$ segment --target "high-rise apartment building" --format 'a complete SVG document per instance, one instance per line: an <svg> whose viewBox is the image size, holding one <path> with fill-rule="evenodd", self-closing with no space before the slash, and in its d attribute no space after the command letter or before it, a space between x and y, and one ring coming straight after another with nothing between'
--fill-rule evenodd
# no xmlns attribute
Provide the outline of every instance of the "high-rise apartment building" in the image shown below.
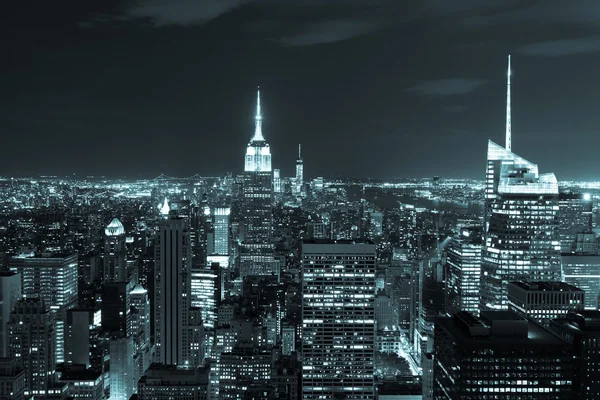
<svg viewBox="0 0 600 400"><path fill-rule="evenodd" d="M19 272L21 276L22 292L23 296L39 296L50 311L55 322L55 346L54 344L56 363L65 362L64 351L64 343L66 311L76 305L78 290L78 260L77 255L68 255L47 253L33 255L12 257L10 261L10 268Z"/></svg>
<svg viewBox="0 0 600 400"><path fill-rule="evenodd" d="M509 311L481 311L480 319L467 312L460 312L453 317L438 318L435 325L434 354L434 398L447 400L504 398L527 399L572 399L573 368L571 364L572 356L572 345L540 326Z"/></svg>
<svg viewBox="0 0 600 400"><path fill-rule="evenodd" d="M42 396L52 394L55 381L55 351L54 328L55 322L53 316L44 303L43 299L33 297L19 300L15 306L9 320L9 356L15 358L18 369L25 371L25 394L26 398L35 394Z"/></svg>
<svg viewBox="0 0 600 400"><path fill-rule="evenodd" d="M303 355L302 390L304 400L343 397L347 399L375 399L373 375L374 374L375 318L374 304L375 288L376 248L372 242L346 241L309 240L302 243L302 351Z"/></svg>
<svg viewBox="0 0 600 400"><path fill-rule="evenodd" d="M600 363L598 355L600 352L600 312L596 310L586 310L579 312L573 312L568 314L562 318L551 321L549 327L550 330L572 344L573 348L573 363L574 367L573 390L573 399L586 399L595 400L600 399Z"/></svg>
<svg viewBox="0 0 600 400"><path fill-rule="evenodd" d="M466 311L479 315L480 293L481 267L482 237L482 231L477 227L466 227L461 229L460 234L451 239L446 248L446 257L445 272L446 282L445 286L446 294L446 314L452 315L460 311Z"/></svg>
<svg viewBox="0 0 600 400"><path fill-rule="evenodd" d="M116 282L126 282L128 278L127 258L126 235L124 225L115 217L105 229L105 233L103 277L103 283Z"/></svg>
<svg viewBox="0 0 600 400"><path fill-rule="evenodd" d="M273 188L273 181L270 146L265 140L262 131L262 116L260 106L260 92L258 92L257 109L255 120L255 133L248 145L245 157L245 165L243 177L243 238L240 251L240 264L251 264L242 268L249 273L255 275L272 274L276 268L272 243L273 219L272 210Z"/></svg>
<svg viewBox="0 0 600 400"><path fill-rule="evenodd" d="M21 282L21 278L20 274L13 271L2 271L0 274L0 357L7 357L8 353L8 343L9 339L8 330L8 322L12 311L17 302L22 297Z"/></svg>
<svg viewBox="0 0 600 400"><path fill-rule="evenodd" d="M560 245L558 233L558 183L554 174L539 174L537 165L531 163L490 141L488 145L488 167L486 197L486 227L484 248L482 258L481 305L482 309L502 310L508 308L507 290L509 281L529 280L540 281L557 281L561 280L560 255Z"/></svg>
<svg viewBox="0 0 600 400"><path fill-rule="evenodd" d="M521 316L532 320L543 325L547 325L551 319L564 318L566 314L572 311L579 311L583 310L585 294L583 290L563 282L542 282L521 281L508 283L508 305L510 310Z"/></svg>
<svg viewBox="0 0 600 400"><path fill-rule="evenodd" d="M155 362L170 365L184 365L189 362L189 354L190 344L187 339L187 326L189 319L189 305L191 255L189 229L185 218L177 216L177 212L173 210L167 218L161 222L156 240L155 249L156 270L154 299L155 305L154 313L155 323Z"/></svg>

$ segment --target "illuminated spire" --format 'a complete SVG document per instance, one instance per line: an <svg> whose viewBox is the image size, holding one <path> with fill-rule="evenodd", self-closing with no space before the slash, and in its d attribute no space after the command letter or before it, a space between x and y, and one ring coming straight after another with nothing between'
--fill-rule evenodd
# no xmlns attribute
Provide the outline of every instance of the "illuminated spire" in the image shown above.
<svg viewBox="0 0 600 400"><path fill-rule="evenodd" d="M260 103L260 88L258 88L257 93L257 110L255 118L255 132L252 141L264 141L264 138L262 132L262 119Z"/></svg>
<svg viewBox="0 0 600 400"><path fill-rule="evenodd" d="M159 205L159 208L160 212L163 216L167 216L169 214L170 210L170 209L167 198L165 196L164 202L162 206Z"/></svg>
<svg viewBox="0 0 600 400"><path fill-rule="evenodd" d="M301 156L301 144L299 144L298 151L299 149L298 154L298 159L299 159L303 158Z"/></svg>
<svg viewBox="0 0 600 400"><path fill-rule="evenodd" d="M507 84L507 92L506 115L506 145L505 143L506 150L511 151L511 92L511 82L510 84L511 76L511 57L512 56L508 55L508 61Z"/></svg>

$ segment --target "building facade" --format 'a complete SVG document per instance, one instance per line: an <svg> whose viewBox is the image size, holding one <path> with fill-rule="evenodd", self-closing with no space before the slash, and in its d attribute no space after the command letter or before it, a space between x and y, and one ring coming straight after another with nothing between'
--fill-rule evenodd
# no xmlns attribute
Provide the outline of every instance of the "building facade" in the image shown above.
<svg viewBox="0 0 600 400"><path fill-rule="evenodd" d="M302 388L303 398L307 400L343 396L347 399L374 399L374 380L375 312L374 308L375 284L376 248L372 242L366 242L313 240L302 243L302 351L303 355Z"/></svg>

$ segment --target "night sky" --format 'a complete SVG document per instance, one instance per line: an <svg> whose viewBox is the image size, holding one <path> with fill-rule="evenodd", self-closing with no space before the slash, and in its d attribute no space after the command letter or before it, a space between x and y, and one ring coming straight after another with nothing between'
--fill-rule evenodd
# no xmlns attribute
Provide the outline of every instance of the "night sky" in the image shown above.
<svg viewBox="0 0 600 400"><path fill-rule="evenodd" d="M3 139L0 174L18 176L45 174L88 174L152 178L162 173L174 176L237 174L243 170L243 157L253 129L256 88L260 84L264 119L263 132L273 151L273 166L289 176L293 173L298 143L302 143L306 176L341 176L386 178L431 176L484 178L487 139L504 143L506 58L512 53L513 152L539 164L541 172L555 172L559 179L600 179L600 91L600 5L597 0L452 0L140 0L136 1L34 0L3 3L2 60L0 64L0 130Z"/></svg>

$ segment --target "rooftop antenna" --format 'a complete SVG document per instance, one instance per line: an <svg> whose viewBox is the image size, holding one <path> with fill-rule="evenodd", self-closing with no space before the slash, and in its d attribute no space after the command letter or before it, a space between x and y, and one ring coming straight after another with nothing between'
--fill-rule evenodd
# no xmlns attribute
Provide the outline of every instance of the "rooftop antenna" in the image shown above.
<svg viewBox="0 0 600 400"><path fill-rule="evenodd" d="M507 151L511 151L511 140L512 142L511 133L511 74L511 57L512 56L508 55L508 61L507 84L507 91L506 114L506 136L505 138L506 142L505 146Z"/></svg>

